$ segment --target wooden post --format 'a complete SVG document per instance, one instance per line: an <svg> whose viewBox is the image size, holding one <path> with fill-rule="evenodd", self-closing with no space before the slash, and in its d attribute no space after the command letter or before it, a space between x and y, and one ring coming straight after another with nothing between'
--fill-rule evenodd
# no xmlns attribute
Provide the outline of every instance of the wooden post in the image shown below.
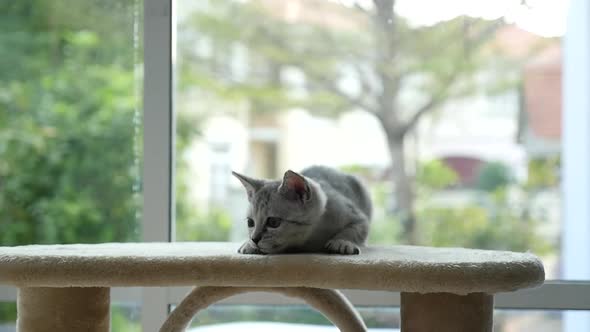
<svg viewBox="0 0 590 332"><path fill-rule="evenodd" d="M493 296L488 294L478 293L474 293L464 296L447 293L432 293L428 294L410 293L401 293L401 332L492 332L493 322Z"/></svg>
<svg viewBox="0 0 590 332"><path fill-rule="evenodd" d="M77 332L81 331L90 332L109 332L110 324L110 289L93 287L85 288L72 287L68 288L52 288L36 287L34 288L20 288L18 295L18 308L17 331L22 332Z"/></svg>

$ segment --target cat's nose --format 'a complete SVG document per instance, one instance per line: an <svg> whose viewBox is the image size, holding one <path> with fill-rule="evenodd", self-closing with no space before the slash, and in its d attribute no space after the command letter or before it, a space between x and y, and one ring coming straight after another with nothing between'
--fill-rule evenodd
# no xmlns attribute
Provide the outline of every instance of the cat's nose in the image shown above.
<svg viewBox="0 0 590 332"><path fill-rule="evenodd" d="M257 236L252 237L252 242L253 240L254 244L259 244L257 243L261 240L262 236L261 235L257 235Z"/></svg>

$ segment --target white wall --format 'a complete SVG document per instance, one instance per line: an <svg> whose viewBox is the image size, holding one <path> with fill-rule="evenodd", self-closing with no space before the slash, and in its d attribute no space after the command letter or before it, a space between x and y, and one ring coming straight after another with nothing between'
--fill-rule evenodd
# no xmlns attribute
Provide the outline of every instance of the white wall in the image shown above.
<svg viewBox="0 0 590 332"><path fill-rule="evenodd" d="M524 177L526 172L526 154L522 146L516 143L518 109L519 105L518 97L515 91L510 91L500 96L490 97L483 94L449 103L431 117L424 120L420 125L418 131L419 141L418 148L420 156L425 159L430 159L452 155L472 156L488 161L500 161L511 167L518 177Z"/></svg>
<svg viewBox="0 0 590 332"><path fill-rule="evenodd" d="M348 112L337 118L330 118L316 117L303 110L293 110L286 113L281 119L281 137L279 145L279 169L291 168L295 170L303 168L310 165L319 164L335 167L346 165L356 165L386 167L389 163L389 159L384 135L379 124L373 115L365 112L357 111Z"/></svg>

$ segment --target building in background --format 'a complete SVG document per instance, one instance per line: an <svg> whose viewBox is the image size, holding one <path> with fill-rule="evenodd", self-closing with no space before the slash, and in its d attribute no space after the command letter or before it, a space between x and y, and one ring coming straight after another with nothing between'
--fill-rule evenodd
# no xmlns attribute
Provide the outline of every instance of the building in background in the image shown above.
<svg viewBox="0 0 590 332"><path fill-rule="evenodd" d="M562 114L562 53L560 43L556 42L548 47L526 64L523 75L524 104L519 117L519 139L531 159L557 157L561 154Z"/></svg>

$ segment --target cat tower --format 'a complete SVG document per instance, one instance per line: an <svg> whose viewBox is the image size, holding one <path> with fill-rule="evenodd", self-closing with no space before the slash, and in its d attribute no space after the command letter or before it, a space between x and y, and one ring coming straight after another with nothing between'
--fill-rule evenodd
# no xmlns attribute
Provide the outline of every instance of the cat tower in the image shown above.
<svg viewBox="0 0 590 332"><path fill-rule="evenodd" d="M256 291L277 292L287 296L300 298L323 314L343 332L365 331L366 327L354 307L337 289L383 290L401 293L401 323L403 332L491 332L493 323L493 294L541 285L544 280L544 269L539 259L532 254L497 251L409 246L367 247L360 255L348 256L317 254L270 255L241 255L236 253L239 243L113 243L90 245L39 245L15 247L0 247L0 283L18 286L18 332L65 332L72 331L109 332L110 287L196 286L170 315L162 327L154 327L152 331L171 332L184 331L195 313L220 300L240 293Z"/></svg>

